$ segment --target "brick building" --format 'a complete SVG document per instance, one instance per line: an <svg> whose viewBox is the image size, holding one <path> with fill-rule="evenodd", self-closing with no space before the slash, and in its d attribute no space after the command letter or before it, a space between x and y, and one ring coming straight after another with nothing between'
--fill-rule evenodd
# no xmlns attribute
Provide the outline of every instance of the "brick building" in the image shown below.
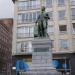
<svg viewBox="0 0 75 75"><path fill-rule="evenodd" d="M0 19L0 75L11 75L11 57L12 59L11 55L12 41L12 29L13 23L13 19L9 18L5 19Z"/></svg>

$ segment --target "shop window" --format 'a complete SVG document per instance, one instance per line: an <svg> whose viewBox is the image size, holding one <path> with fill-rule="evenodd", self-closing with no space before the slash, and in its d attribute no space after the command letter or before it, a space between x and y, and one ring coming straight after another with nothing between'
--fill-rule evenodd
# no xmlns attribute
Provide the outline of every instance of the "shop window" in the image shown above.
<svg viewBox="0 0 75 75"><path fill-rule="evenodd" d="M65 75L68 73L70 74L71 70L71 66L70 68L71 64L70 66L70 60L65 58L61 59L53 59L53 64L56 69L60 72Z"/></svg>

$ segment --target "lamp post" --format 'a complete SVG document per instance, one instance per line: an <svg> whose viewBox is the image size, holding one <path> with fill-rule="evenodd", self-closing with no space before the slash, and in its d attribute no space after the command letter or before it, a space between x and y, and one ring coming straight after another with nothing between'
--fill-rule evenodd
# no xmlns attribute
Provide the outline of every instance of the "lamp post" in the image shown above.
<svg viewBox="0 0 75 75"><path fill-rule="evenodd" d="M12 67L12 75L16 75L16 67Z"/></svg>

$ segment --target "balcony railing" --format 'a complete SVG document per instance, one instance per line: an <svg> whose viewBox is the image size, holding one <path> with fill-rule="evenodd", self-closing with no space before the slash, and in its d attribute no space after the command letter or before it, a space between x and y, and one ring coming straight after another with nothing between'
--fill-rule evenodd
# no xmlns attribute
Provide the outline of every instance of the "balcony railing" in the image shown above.
<svg viewBox="0 0 75 75"><path fill-rule="evenodd" d="M22 38L29 37L33 37L35 35L32 33L19 33L18 35L17 33L17 38Z"/></svg>
<svg viewBox="0 0 75 75"><path fill-rule="evenodd" d="M35 22L37 18L32 18L34 19L26 19L22 20L22 19L17 20L18 25L21 24L26 24L31 23L35 23Z"/></svg>
<svg viewBox="0 0 75 75"><path fill-rule="evenodd" d="M32 48L22 48L18 50L16 50L16 54L32 54Z"/></svg>
<svg viewBox="0 0 75 75"><path fill-rule="evenodd" d="M67 31L60 31L59 34L67 34Z"/></svg>
<svg viewBox="0 0 75 75"><path fill-rule="evenodd" d="M33 9L39 9L40 7L40 5L36 5L38 6L35 5L33 6L26 7L24 6L18 6L18 9L19 11L23 11Z"/></svg>

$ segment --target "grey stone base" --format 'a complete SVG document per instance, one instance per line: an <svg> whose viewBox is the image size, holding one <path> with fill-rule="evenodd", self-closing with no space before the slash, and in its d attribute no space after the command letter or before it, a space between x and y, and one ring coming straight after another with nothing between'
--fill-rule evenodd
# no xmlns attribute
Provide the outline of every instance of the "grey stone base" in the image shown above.
<svg viewBox="0 0 75 75"><path fill-rule="evenodd" d="M55 70L49 70L51 69L47 70L49 69L44 69L42 70L31 70L26 72L22 72L21 75L61 75L61 73L60 73Z"/></svg>

